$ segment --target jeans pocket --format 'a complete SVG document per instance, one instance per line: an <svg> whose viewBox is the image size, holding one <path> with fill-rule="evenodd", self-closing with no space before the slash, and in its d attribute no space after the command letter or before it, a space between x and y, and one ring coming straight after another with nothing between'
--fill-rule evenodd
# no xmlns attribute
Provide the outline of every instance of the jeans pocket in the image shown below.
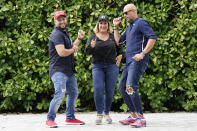
<svg viewBox="0 0 197 131"><path fill-rule="evenodd" d="M119 67L116 63L115 65L118 69L120 66L119 64Z"/></svg>
<svg viewBox="0 0 197 131"><path fill-rule="evenodd" d="M52 76L51 78L53 82L59 81L59 79L62 79L64 75L62 72L55 72Z"/></svg>
<svg viewBox="0 0 197 131"><path fill-rule="evenodd" d="M120 64L118 67L115 63L115 71L116 69L119 74L119 70Z"/></svg>
<svg viewBox="0 0 197 131"><path fill-rule="evenodd" d="M142 73L144 73L148 66L148 62L141 61L140 63L140 67L142 68L140 68Z"/></svg>

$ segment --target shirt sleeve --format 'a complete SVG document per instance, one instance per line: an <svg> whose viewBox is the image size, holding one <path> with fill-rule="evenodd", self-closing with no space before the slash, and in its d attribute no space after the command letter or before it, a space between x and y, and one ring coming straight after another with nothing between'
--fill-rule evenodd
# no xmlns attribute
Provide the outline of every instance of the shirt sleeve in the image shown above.
<svg viewBox="0 0 197 131"><path fill-rule="evenodd" d="M110 34L111 36L109 37L112 37L115 43L114 43L116 47L116 51L117 55L118 56L123 54L122 45L121 44L117 45L115 39L114 34Z"/></svg>
<svg viewBox="0 0 197 131"><path fill-rule="evenodd" d="M139 23L139 28L142 33L149 39L157 39L157 37L155 33L149 24L149 23L144 20L141 20Z"/></svg>
<svg viewBox="0 0 197 131"><path fill-rule="evenodd" d="M51 40L54 44L55 46L60 44L64 44L64 38L61 34L58 33L54 34L52 37L51 35Z"/></svg>
<svg viewBox="0 0 197 131"><path fill-rule="evenodd" d="M91 54L94 52L94 48L91 48L90 43L91 45L91 42L94 37L94 35L93 35L89 37L87 42L86 45L86 54L90 55Z"/></svg>
<svg viewBox="0 0 197 131"><path fill-rule="evenodd" d="M116 45L116 48L117 56L124 54L123 53L122 45Z"/></svg>
<svg viewBox="0 0 197 131"><path fill-rule="evenodd" d="M120 44L124 43L125 39L126 41L126 30L120 38L119 43L122 43Z"/></svg>

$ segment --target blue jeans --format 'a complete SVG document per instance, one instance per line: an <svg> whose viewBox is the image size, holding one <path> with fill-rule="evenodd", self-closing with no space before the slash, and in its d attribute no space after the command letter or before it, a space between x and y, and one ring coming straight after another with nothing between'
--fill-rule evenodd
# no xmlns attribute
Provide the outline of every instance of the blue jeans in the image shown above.
<svg viewBox="0 0 197 131"><path fill-rule="evenodd" d="M67 117L70 121L71 120L75 119L74 111L75 107L75 102L78 96L78 91L77 82L75 76L73 75L70 77L66 76L65 74L60 72L55 72L57 73L54 73L52 77L51 76L54 85L55 91L54 97L50 103L49 109L47 117L47 120L55 120L56 116L56 114L59 108L61 103L65 96L65 93L69 94L68 95L66 102L66 119Z"/></svg>
<svg viewBox="0 0 197 131"><path fill-rule="evenodd" d="M116 64L107 63L103 62L96 62L98 63L94 63L92 69L93 82L94 90L94 99L97 112L97 114L103 114L103 110L106 116L107 115L108 115L110 110L113 98L114 92L116 85L118 75L119 71L119 69L116 65Z"/></svg>
<svg viewBox="0 0 197 131"><path fill-rule="evenodd" d="M135 113L139 113L143 115L142 107L141 102L141 100L139 94L137 90L138 89L138 85L140 78L145 71L148 65L148 62L140 61L133 61L127 65L124 66L120 81L119 86L119 90L124 100L124 101L128 107L130 112ZM134 92L132 93L134 94L127 94L126 90L126 86L130 86Z"/></svg>

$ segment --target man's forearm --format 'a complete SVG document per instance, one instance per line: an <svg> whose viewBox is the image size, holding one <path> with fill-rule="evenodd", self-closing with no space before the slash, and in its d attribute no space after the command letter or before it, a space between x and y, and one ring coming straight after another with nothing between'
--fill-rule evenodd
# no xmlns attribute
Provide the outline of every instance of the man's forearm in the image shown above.
<svg viewBox="0 0 197 131"><path fill-rule="evenodd" d="M55 46L57 52L60 57L63 57L68 56L75 52L75 49L74 48L68 49L65 48L63 44L60 44Z"/></svg>
<svg viewBox="0 0 197 131"><path fill-rule="evenodd" d="M156 39L149 39L146 46L143 51L145 52L143 53L147 53L151 51L150 50L154 47L155 42L156 44Z"/></svg>
<svg viewBox="0 0 197 131"><path fill-rule="evenodd" d="M117 44L118 45L119 45L120 35L118 27L119 26L115 27L114 28L114 37Z"/></svg>
<svg viewBox="0 0 197 131"><path fill-rule="evenodd" d="M76 51L72 48L70 49L65 49L61 50L58 54L60 55L58 56L64 57L68 56L74 53Z"/></svg>
<svg viewBox="0 0 197 131"><path fill-rule="evenodd" d="M80 44L81 40L82 39L77 38L74 42L73 44L77 46Z"/></svg>

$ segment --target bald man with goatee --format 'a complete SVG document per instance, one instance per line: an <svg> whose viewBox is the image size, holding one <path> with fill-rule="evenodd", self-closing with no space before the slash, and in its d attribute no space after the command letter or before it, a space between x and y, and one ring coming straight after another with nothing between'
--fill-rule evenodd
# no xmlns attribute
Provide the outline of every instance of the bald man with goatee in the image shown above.
<svg viewBox="0 0 197 131"><path fill-rule="evenodd" d="M126 59L126 63L124 66L119 85L119 90L125 102L129 109L130 113L129 117L127 119L118 121L120 122L120 123L125 125L129 125L132 127L141 127L146 126L146 121L143 115L142 105L141 104L141 100L138 91L138 84L141 77L145 71L148 66L149 60L149 53L150 51L153 47L157 39L157 37L153 30L150 26L147 21L142 18L138 17L136 6L133 4L129 4L125 6L123 10L123 14L127 22L129 22L129 26L126 29L124 33L120 36L118 28L121 21L121 18L114 18L113 22L114 24L114 30L115 34L119 39L119 43L126 43L126 54L125 52Z"/></svg>

